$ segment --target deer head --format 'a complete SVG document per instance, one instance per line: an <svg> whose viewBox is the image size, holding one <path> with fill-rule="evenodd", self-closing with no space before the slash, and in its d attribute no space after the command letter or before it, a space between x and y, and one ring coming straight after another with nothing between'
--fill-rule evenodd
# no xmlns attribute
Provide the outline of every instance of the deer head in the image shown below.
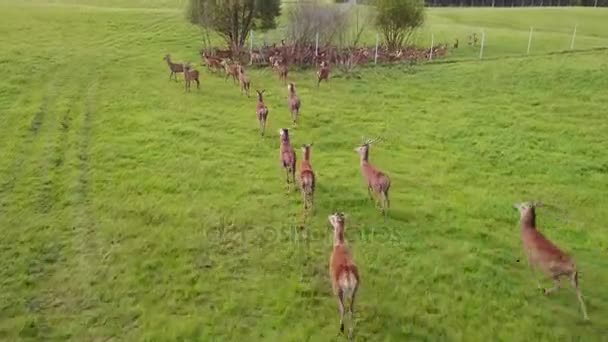
<svg viewBox="0 0 608 342"><path fill-rule="evenodd" d="M265 89L264 89L260 91L256 89L256 93L258 94L258 99L261 103L263 100L263 95L265 91Z"/></svg>
<svg viewBox="0 0 608 342"><path fill-rule="evenodd" d="M281 128L279 132L280 132L280 136L282 141L289 141L289 132L287 128Z"/></svg>

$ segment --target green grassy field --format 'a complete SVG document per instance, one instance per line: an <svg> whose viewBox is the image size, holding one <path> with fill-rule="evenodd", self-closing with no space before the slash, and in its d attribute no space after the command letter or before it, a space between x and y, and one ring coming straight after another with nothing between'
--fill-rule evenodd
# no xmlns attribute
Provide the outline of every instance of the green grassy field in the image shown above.
<svg viewBox="0 0 608 342"><path fill-rule="evenodd" d="M185 23L175 1L91 0L82 6L1 0L0 37L0 231L0 340L147 341L319 341L338 340L338 313L327 272L332 239L326 215L340 209L349 215L346 235L362 274L357 311L357 341L447 340L452 341L608 341L607 207L608 173L606 109L608 105L608 51L602 50L478 61L360 70L360 79L335 78L317 90L312 72L292 73L303 102L302 124L291 132L294 146L314 141L313 162L318 178L315 216L304 222L298 193L286 193L278 158L278 128L290 127L285 89L268 70L250 71L254 88L265 88L270 114L267 138L258 135L254 100L239 96L237 87L203 71L201 91L184 94L183 83L170 82L162 56L169 51L176 59L198 61L199 32ZM579 22L581 49L608 45L608 24L601 21L608 11L572 8L511 10L453 9L429 10L429 26L463 33L482 24L509 38L488 46L488 56L505 57L525 46L529 22L541 21L555 44L546 53L569 47L569 32L561 27ZM539 211L540 224L546 234L574 255L582 271L581 283L591 321L583 323L574 293L568 285L552 297L541 296L523 261L514 202L534 198L551 205ZM353 149L364 137L384 136L371 150L371 160L392 177L392 209L386 223L368 200Z"/></svg>

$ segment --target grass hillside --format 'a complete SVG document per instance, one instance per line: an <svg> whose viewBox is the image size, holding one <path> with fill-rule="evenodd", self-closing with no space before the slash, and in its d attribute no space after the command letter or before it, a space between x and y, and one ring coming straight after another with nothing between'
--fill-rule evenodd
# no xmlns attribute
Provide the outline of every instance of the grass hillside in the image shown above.
<svg viewBox="0 0 608 342"><path fill-rule="evenodd" d="M278 158L278 128L291 127L286 104L286 90L268 70L250 70L254 88L265 88L270 113L268 135L262 139L257 132L254 98L241 97L236 86L202 70L202 89L185 95L182 82L172 82L162 56L170 51L175 59L198 61L199 31L184 22L182 12L168 0L88 0L84 6L0 0L0 33L0 221L0 340L243 341L338 341L338 312L327 272L332 237L326 216L337 209L349 214L346 235L361 273L362 283L357 302L357 341L447 340L452 341L572 341L605 341L608 335L607 208L608 175L607 136L608 51L603 50L404 67L364 68L359 79L334 78L317 90L312 72L291 73L303 102L301 125L291 131L294 146L314 141L312 160L318 179L315 216L304 222L299 194L286 192ZM549 298L540 294L522 258L518 219L512 203L533 198L549 204L537 213L544 233L574 255L581 269L581 284L591 321L583 322L570 284ZM510 10L446 9L429 11L429 25L464 32L481 25L510 37L527 37L528 22L541 20L556 42L569 41L569 31L556 24L578 17L581 40L596 48L606 42L607 27L591 9ZM365 137L385 137L371 149L371 161L390 174L392 209L386 222L368 200L353 149ZM514 40L505 39L493 50L499 58L519 49Z"/></svg>

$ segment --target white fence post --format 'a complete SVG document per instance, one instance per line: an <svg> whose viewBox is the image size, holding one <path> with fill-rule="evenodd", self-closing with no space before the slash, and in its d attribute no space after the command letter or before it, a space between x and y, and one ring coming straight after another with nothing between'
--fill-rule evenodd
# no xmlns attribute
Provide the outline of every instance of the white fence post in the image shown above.
<svg viewBox="0 0 608 342"><path fill-rule="evenodd" d="M480 53L479 58L482 59L483 57L483 52L485 44L485 30L482 30L482 35L481 42Z"/></svg>
<svg viewBox="0 0 608 342"><path fill-rule="evenodd" d="M571 41L570 50L573 50L574 48L575 40L577 29L577 23L574 28L574 29Z"/></svg>
<svg viewBox="0 0 608 342"><path fill-rule="evenodd" d="M434 39L434 35L432 32L431 37L431 44L429 57L429 61L432 60L433 53Z"/></svg>
<svg viewBox="0 0 608 342"><path fill-rule="evenodd" d="M250 64L254 63L253 62L253 58L252 54L253 52L254 34L253 30L251 30L250 33Z"/></svg>
<svg viewBox="0 0 608 342"><path fill-rule="evenodd" d="M374 60L374 64L377 64L378 52L379 37L379 33L378 35L377 33L376 38L375 55Z"/></svg>
<svg viewBox="0 0 608 342"><path fill-rule="evenodd" d="M533 27L530 27L529 40L528 39L527 51L527 55L529 55L530 54L531 44L533 33Z"/></svg>
<svg viewBox="0 0 608 342"><path fill-rule="evenodd" d="M317 31L316 35L316 39L315 52L315 56L318 56L319 39L319 34Z"/></svg>

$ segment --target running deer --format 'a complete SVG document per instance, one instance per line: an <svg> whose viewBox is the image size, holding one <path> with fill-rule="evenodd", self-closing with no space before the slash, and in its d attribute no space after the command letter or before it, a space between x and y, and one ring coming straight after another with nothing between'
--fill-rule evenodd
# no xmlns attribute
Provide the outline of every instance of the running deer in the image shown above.
<svg viewBox="0 0 608 342"><path fill-rule="evenodd" d="M197 85L197 89L200 89L199 74L200 73L196 70L191 68L191 67L188 62L188 64L183 65L185 84L185 89L186 91L190 91L191 87L191 81L195 81Z"/></svg>
<svg viewBox="0 0 608 342"><path fill-rule="evenodd" d="M225 82L230 76L233 78L233 82L236 83L238 79L238 70L237 65L233 64L228 64L228 63L224 58L221 62L222 67L223 66L225 73Z"/></svg>
<svg viewBox="0 0 608 342"><path fill-rule="evenodd" d="M297 96L294 83L289 83L288 87L288 104L294 125L296 125L301 105L301 102L298 96Z"/></svg>
<svg viewBox="0 0 608 342"><path fill-rule="evenodd" d="M560 288L560 278L564 276L568 277L571 281L576 293L584 319L588 321L588 317L585 304L583 300L578 280L578 270L572 258L549 240L537 229L535 208L541 206L541 203L531 202L518 203L513 206L519 210L523 247L533 276L535 276L534 270L538 269L554 280L554 287L542 290L544 294L548 295ZM537 288L542 289L540 283L537 278Z"/></svg>
<svg viewBox="0 0 608 342"><path fill-rule="evenodd" d="M317 75L318 81L317 86L318 88L322 80L324 80L327 82L331 71L329 66L327 62L326 61L322 61L320 65L320 69L318 70Z"/></svg>
<svg viewBox="0 0 608 342"><path fill-rule="evenodd" d="M310 161L310 157L312 144L306 144L302 146L303 159L300 165L300 186L302 191L305 210L312 207L314 202L315 180L315 175Z"/></svg>
<svg viewBox="0 0 608 342"><path fill-rule="evenodd" d="M244 68L240 65L237 65L238 70L239 72L238 76L241 93L242 95L244 91L249 98L250 96L250 80L245 74Z"/></svg>
<svg viewBox="0 0 608 342"><path fill-rule="evenodd" d="M374 201L377 207L379 199L383 215L386 217L390 206L389 195L389 191L391 184L390 177L372 165L369 161L369 150L370 146L375 140L368 140L354 150L360 155L360 162L362 174L368 186L368 193L372 201Z"/></svg>
<svg viewBox="0 0 608 342"><path fill-rule="evenodd" d="M334 237L333 250L330 258L329 269L333 292L337 297L339 306L340 316L340 332L344 333L344 323L345 301L350 300L349 310L351 323L349 330L349 338L352 338L354 329L354 309L355 299L360 282L359 272L347 247L344 236L345 224L345 215L340 212L336 212L328 217L334 231Z"/></svg>
<svg viewBox="0 0 608 342"><path fill-rule="evenodd" d="M283 82L285 84L287 83L288 69L287 65L280 59L276 60L275 59L274 66L275 70L276 70L279 77L279 80Z"/></svg>
<svg viewBox="0 0 608 342"><path fill-rule="evenodd" d="M263 93L266 91L264 90L261 91L257 90L256 91L258 95L258 100L256 110L257 117L259 122L260 130L261 135L264 136L266 124L268 116L269 111L268 108L263 101Z"/></svg>
<svg viewBox="0 0 608 342"><path fill-rule="evenodd" d="M289 133L287 128L281 128L280 131L280 157L282 165L286 172L286 182L289 189L292 180L295 185L296 158L296 153L291 145L290 140ZM290 179L290 174L291 176L291 182Z"/></svg>
<svg viewBox="0 0 608 342"><path fill-rule="evenodd" d="M170 75L169 79L170 81L173 75L175 80L177 83L177 73L182 73L183 71L183 65L180 63L172 63L170 54L167 54L163 59L166 61L169 67L170 71Z"/></svg>

